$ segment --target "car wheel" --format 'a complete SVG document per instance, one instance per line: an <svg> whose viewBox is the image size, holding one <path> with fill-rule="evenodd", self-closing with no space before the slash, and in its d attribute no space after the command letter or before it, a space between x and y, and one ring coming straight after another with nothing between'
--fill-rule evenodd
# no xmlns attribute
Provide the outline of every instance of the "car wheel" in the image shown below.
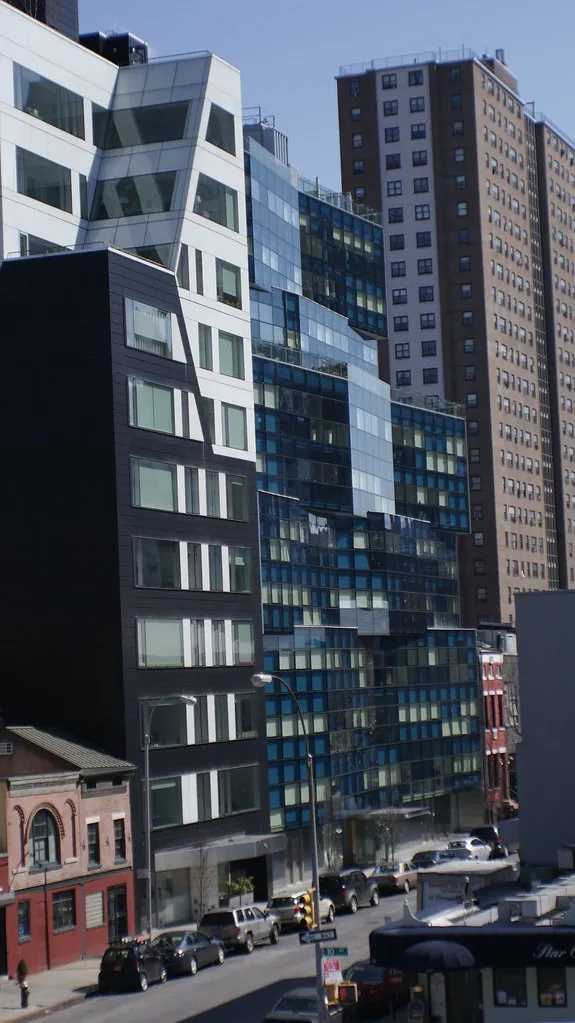
<svg viewBox="0 0 575 1023"><path fill-rule="evenodd" d="M371 899L370 901L372 906L378 906L380 901L379 889L375 888L372 893Z"/></svg>
<svg viewBox="0 0 575 1023"><path fill-rule="evenodd" d="M163 967L160 973L160 977L159 979L161 984L166 983L166 982L168 978L168 974L166 969L167 968Z"/></svg>
<svg viewBox="0 0 575 1023"><path fill-rule="evenodd" d="M189 967L188 967L190 975L195 976L198 970L198 965L197 960L194 956L190 956Z"/></svg>
<svg viewBox="0 0 575 1023"><path fill-rule="evenodd" d="M144 992L148 990L148 979L147 975L142 971L139 975L139 982L140 990Z"/></svg>
<svg viewBox="0 0 575 1023"><path fill-rule="evenodd" d="M334 905L330 905L327 917L329 923L333 923L335 919L335 910L333 906Z"/></svg>
<svg viewBox="0 0 575 1023"><path fill-rule="evenodd" d="M254 950L254 942L253 935L249 932L246 936L245 946L244 946L246 954L251 954Z"/></svg>
<svg viewBox="0 0 575 1023"><path fill-rule="evenodd" d="M280 934L278 926L274 924L272 927L270 934L270 944L275 945L279 943Z"/></svg>
<svg viewBox="0 0 575 1023"><path fill-rule="evenodd" d="M225 952L224 948L221 944L218 948L217 958L217 962L220 966L224 963L225 959Z"/></svg>
<svg viewBox="0 0 575 1023"><path fill-rule="evenodd" d="M349 910L351 914L355 914L357 912L358 906L357 898L353 895L350 900L349 906Z"/></svg>

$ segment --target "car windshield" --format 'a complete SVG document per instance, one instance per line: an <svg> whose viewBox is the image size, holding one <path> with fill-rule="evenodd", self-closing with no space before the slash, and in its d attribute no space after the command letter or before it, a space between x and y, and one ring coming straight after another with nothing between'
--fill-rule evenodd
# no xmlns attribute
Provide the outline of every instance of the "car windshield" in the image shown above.
<svg viewBox="0 0 575 1023"><path fill-rule="evenodd" d="M395 874L401 872L402 865L398 863L393 864L384 864L379 867L377 873L382 874Z"/></svg>
<svg viewBox="0 0 575 1023"><path fill-rule="evenodd" d="M202 919L201 924L201 930L205 926L222 926L229 925L234 923L234 918L232 912L215 912L206 914Z"/></svg>
<svg viewBox="0 0 575 1023"><path fill-rule="evenodd" d="M169 946L176 949L185 937L185 932L166 932L156 937L152 942L152 947L163 946Z"/></svg>
<svg viewBox="0 0 575 1023"><path fill-rule="evenodd" d="M384 978L384 972L382 968L371 965L364 965L360 964L349 968L346 972L346 979L355 983L377 984L382 983Z"/></svg>
<svg viewBox="0 0 575 1023"><path fill-rule="evenodd" d="M317 1015L317 999L311 995L309 996L298 996L288 995L283 997L273 1011L277 1011L305 1015Z"/></svg>
<svg viewBox="0 0 575 1023"><path fill-rule="evenodd" d="M128 959L129 951L127 948L123 949L109 948L105 953L103 959L103 964L115 964L124 962Z"/></svg>
<svg viewBox="0 0 575 1023"><path fill-rule="evenodd" d="M431 862L438 855L438 851L424 851L416 853L413 857L411 861L415 864L422 862Z"/></svg>
<svg viewBox="0 0 575 1023"><path fill-rule="evenodd" d="M275 908L293 908L295 901L295 897L277 897L272 899L269 903L270 907Z"/></svg>
<svg viewBox="0 0 575 1023"><path fill-rule="evenodd" d="M466 848L466 843L463 841L453 841L448 843L448 848L453 849L462 848Z"/></svg>

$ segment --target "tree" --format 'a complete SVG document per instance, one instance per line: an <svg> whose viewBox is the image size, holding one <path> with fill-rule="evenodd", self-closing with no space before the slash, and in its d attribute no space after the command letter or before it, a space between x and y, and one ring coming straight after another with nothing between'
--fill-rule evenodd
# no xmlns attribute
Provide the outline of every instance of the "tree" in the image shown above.
<svg viewBox="0 0 575 1023"><path fill-rule="evenodd" d="M339 867L342 856L342 828L338 811L338 800L334 800L333 794L326 791L325 798L320 802L321 818L321 841L323 852L324 862L329 870Z"/></svg>
<svg viewBox="0 0 575 1023"><path fill-rule="evenodd" d="M217 899L217 892L218 876L217 865L211 863L208 849L202 846L199 850L197 864L191 869L190 880L194 910L199 921L207 910L213 907Z"/></svg>
<svg viewBox="0 0 575 1023"><path fill-rule="evenodd" d="M242 896L253 892L254 884L254 879L247 877L240 877L233 880L229 880L224 883L230 898L237 896L239 896L240 906L242 905Z"/></svg>
<svg viewBox="0 0 575 1023"><path fill-rule="evenodd" d="M400 811L389 808L377 812L375 827L376 832L380 845L380 850L384 850L384 860L392 863L395 859L397 848L405 830L405 822L401 815Z"/></svg>

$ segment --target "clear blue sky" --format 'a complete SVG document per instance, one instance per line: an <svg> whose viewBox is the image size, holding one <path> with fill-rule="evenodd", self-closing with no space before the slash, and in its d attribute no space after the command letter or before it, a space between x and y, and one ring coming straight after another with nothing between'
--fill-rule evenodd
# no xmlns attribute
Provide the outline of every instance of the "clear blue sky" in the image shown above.
<svg viewBox="0 0 575 1023"><path fill-rule="evenodd" d="M575 2L560 0L547 4L533 0L394 0L284 0L283 4L267 0L133 0L80 0L80 30L128 29L147 40L155 54L173 54L207 48L241 69L244 106L261 106L264 112L276 114L276 126L290 137L290 159L306 177L318 176L326 186L340 188L335 77L340 65L407 53L465 46L481 53L504 47L508 64L519 80L520 94L527 101L531 100L569 135L575 137L575 76L573 58L575 34Z"/></svg>

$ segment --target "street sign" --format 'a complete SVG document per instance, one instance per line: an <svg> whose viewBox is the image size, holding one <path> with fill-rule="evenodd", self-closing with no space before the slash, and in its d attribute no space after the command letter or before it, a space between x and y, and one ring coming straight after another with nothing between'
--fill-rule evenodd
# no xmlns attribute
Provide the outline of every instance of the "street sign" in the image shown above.
<svg viewBox="0 0 575 1023"><path fill-rule="evenodd" d="M309 945L321 942L333 941L337 940L337 932L335 928L324 928L323 930L319 930L300 932L299 937L300 944L305 945Z"/></svg>
<svg viewBox="0 0 575 1023"><path fill-rule="evenodd" d="M349 955L348 948L346 947L326 947L322 949L322 956L325 958L333 958L344 957Z"/></svg>
<svg viewBox="0 0 575 1023"><path fill-rule="evenodd" d="M324 984L339 984L343 979L343 977L340 960L336 958L323 958L323 964Z"/></svg>

